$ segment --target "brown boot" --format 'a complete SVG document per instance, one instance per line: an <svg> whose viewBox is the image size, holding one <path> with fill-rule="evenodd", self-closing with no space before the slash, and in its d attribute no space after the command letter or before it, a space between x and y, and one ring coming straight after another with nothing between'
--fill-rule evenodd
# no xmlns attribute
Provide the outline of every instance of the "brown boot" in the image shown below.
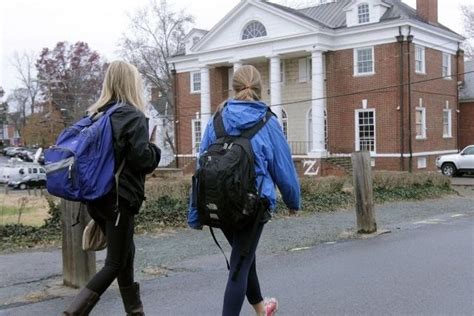
<svg viewBox="0 0 474 316"><path fill-rule="evenodd" d="M130 316L144 316L143 306L140 298L139 283L134 283L133 285L126 287L119 287L126 313Z"/></svg>
<svg viewBox="0 0 474 316"><path fill-rule="evenodd" d="M87 288L83 288L74 299L66 311L63 312L63 316L64 315L85 316L89 314L98 301L99 299L99 295Z"/></svg>

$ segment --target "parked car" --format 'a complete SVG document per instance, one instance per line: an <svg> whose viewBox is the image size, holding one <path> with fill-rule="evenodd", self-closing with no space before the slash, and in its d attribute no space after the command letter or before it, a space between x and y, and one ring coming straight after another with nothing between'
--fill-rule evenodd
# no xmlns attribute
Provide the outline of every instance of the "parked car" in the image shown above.
<svg viewBox="0 0 474 316"><path fill-rule="evenodd" d="M436 166L440 169L443 174L447 176L454 176L461 175L465 173L474 173L474 145L469 145L460 152L460 153L441 156L437 158L436 162Z"/></svg>
<svg viewBox="0 0 474 316"><path fill-rule="evenodd" d="M36 150L32 149L25 149L23 150L17 151L16 156L26 162L33 162Z"/></svg>
<svg viewBox="0 0 474 316"><path fill-rule="evenodd" d="M4 156L6 156L8 151L13 149L16 147L4 147L2 150L3 157Z"/></svg>
<svg viewBox="0 0 474 316"><path fill-rule="evenodd" d="M26 149L23 147L15 147L13 148L12 148L8 150L7 149L6 156L12 157L15 157L18 153Z"/></svg>
<svg viewBox="0 0 474 316"><path fill-rule="evenodd" d="M8 182L8 187L18 188L23 190L29 187L44 187L46 184L46 174L44 169L38 165L31 164L33 165L26 165L18 167L18 172L14 173L10 173L10 178Z"/></svg>

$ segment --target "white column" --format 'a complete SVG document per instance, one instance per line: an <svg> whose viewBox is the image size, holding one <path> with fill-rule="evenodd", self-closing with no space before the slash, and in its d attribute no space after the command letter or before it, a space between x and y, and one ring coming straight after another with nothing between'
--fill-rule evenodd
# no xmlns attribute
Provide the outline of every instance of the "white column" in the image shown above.
<svg viewBox="0 0 474 316"><path fill-rule="evenodd" d="M280 60L280 56L271 56L270 59L270 91L271 99L270 103L272 111L277 115L280 124L282 124L281 89L281 77Z"/></svg>
<svg viewBox="0 0 474 316"><path fill-rule="evenodd" d="M233 64L233 72L235 73L237 70L238 69L242 66L242 62L239 60L240 61L235 61Z"/></svg>
<svg viewBox="0 0 474 316"><path fill-rule="evenodd" d="M202 131L204 131L211 116L211 105L210 86L210 82L209 67L205 66L200 69L201 77L201 106L200 110L201 114L201 123Z"/></svg>
<svg viewBox="0 0 474 316"><path fill-rule="evenodd" d="M313 51L311 56L312 60L312 125L313 141L311 155L317 157L321 157L326 156L324 127L324 85L323 62L323 56L322 51Z"/></svg>

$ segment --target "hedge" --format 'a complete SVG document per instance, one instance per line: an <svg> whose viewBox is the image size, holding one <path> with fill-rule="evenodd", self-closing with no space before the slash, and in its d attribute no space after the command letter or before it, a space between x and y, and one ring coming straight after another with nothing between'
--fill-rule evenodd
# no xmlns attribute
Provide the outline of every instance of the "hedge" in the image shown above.
<svg viewBox="0 0 474 316"><path fill-rule="evenodd" d="M147 183L147 198L136 218L137 232L148 232L167 227L186 227L186 221L190 183L189 179L175 180L164 180L154 179ZM451 188L450 179L437 173L418 173L412 174L397 172L376 172L373 177L375 203L383 203L388 201L411 200L419 200L429 198L435 198L456 192ZM341 177L326 177L322 178L301 178L302 208L304 212L315 212L334 211L338 209L349 207L354 204L354 199L351 185L352 179ZM43 243L50 243L61 238L60 213L57 203L49 197L48 201L50 208L49 212L50 216L42 227L33 227L21 225L10 225L0 226L0 238L1 242L0 251L15 246L24 246L29 247ZM277 209L284 214L286 207L279 196L277 202Z"/></svg>

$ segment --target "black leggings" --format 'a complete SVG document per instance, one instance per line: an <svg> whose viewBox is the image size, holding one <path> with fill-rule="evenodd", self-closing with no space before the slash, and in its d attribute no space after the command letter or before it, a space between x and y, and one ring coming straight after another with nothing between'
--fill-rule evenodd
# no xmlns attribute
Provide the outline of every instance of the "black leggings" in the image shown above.
<svg viewBox="0 0 474 316"><path fill-rule="evenodd" d="M261 293L259 282L256 270L256 264L255 253L264 225L262 222L258 228L255 238L251 246L250 253L243 261L239 272L236 279L232 281L232 276L240 259L240 255L241 249L247 239L249 231L244 231L236 232L223 229L224 235L232 247L230 262L230 269L226 288L224 296L224 302L222 315L226 316L233 315L239 315L240 313L245 296L251 305L259 304L263 299Z"/></svg>
<svg viewBox="0 0 474 316"><path fill-rule="evenodd" d="M103 208L99 205L88 205L88 209L91 216L99 225L106 236L107 242L107 254L104 267L90 280L86 287L100 295L105 291L116 278L118 283L119 287L126 287L131 286L134 282L134 265L135 247L133 239L134 229L134 214L120 206L121 215L118 226L115 226L117 214L110 206L110 203L108 207L104 206ZM125 205L119 201L119 205Z"/></svg>

